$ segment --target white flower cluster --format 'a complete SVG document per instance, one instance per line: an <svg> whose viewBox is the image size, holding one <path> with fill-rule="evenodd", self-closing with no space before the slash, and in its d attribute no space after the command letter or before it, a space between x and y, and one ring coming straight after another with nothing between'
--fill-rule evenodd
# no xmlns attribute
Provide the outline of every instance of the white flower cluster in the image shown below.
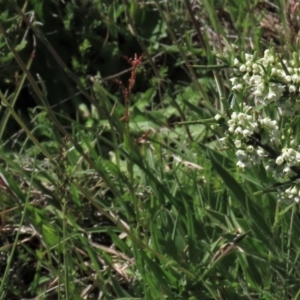
<svg viewBox="0 0 300 300"><path fill-rule="evenodd" d="M287 204L294 203L292 202L297 202L297 204L300 200L300 182L298 178L291 186L284 190L279 192L279 200Z"/></svg>
<svg viewBox="0 0 300 300"><path fill-rule="evenodd" d="M280 58L269 50L265 50L263 58L257 59L255 55L245 54L245 62L243 63L236 58L234 61L234 65L238 70L235 75L237 76L231 78L232 88L233 91L241 91L246 86L250 88L251 93L254 97L255 105L262 104L266 106L274 102L280 109L281 114L287 116L292 116L300 109L300 105L297 101L297 97L300 90L300 64L298 68L297 57L289 62L285 60L280 61ZM288 96L284 95L285 91Z"/></svg>
<svg viewBox="0 0 300 300"><path fill-rule="evenodd" d="M252 110L252 106L243 106L243 112L233 112L228 122L228 131L229 135L234 141L235 148L239 150L236 151L236 156L238 160L237 166L241 168L249 167L257 164L263 160L267 155L264 150L260 147L254 147L251 143L251 138L255 136L255 134L260 134L260 144L262 145L270 142L274 142L278 136L278 126L276 121L273 121L269 118L257 118L256 120L255 114L250 114Z"/></svg>
<svg viewBox="0 0 300 300"><path fill-rule="evenodd" d="M284 148L281 155L277 157L276 162L277 165L281 165L285 162L289 164L289 166L293 166L299 164L300 162L300 153L297 151L291 148Z"/></svg>
<svg viewBox="0 0 300 300"><path fill-rule="evenodd" d="M227 122L228 128L226 137L222 140L234 145L237 162L237 166L242 169L251 167L262 163L269 172L276 178L280 180L285 181L287 177L291 177L300 172L300 147L294 138L292 126L285 123L293 124L287 117L295 117L300 108L300 59L295 54L291 61L281 60L279 56L273 53L273 50L265 50L263 58L257 58L256 55L245 54L243 61L236 59L234 61L235 70L234 75L230 80L232 84L232 91L236 94L241 95L240 99L246 99L247 103L251 103L252 106L242 103L238 105L233 105L232 108L236 110L232 112ZM300 179L296 179L287 187L283 189L283 185L278 191L280 200L300 202ZM216 119L221 118L217 114Z"/></svg>

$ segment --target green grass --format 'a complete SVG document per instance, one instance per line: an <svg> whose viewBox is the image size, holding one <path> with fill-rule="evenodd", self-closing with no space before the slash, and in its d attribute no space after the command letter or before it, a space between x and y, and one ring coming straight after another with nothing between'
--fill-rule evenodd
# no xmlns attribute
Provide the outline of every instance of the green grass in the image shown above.
<svg viewBox="0 0 300 300"><path fill-rule="evenodd" d="M266 169L264 163L242 170L237 167L235 140L228 132L228 121L233 112L240 110L239 104L253 102L246 82L240 92L232 91L230 79L237 70L233 65L234 58L244 59L244 53L255 53L259 59L266 49L272 48L284 59L290 60L297 46L295 35L297 7L295 12L278 1L271 5L249 1L160 1L116 1L112 4L99 0L90 3L86 1L60 1L45 8L40 1L13 1L5 7L0 19L1 76L0 169L9 185L1 189L0 299L233 299L300 299L299 268L300 241L298 235L300 227L299 207L296 202L280 202L278 187L293 185L298 177L297 164L293 174L279 179ZM298 142L297 115L290 118L280 117L275 106L263 107L257 106L256 115L269 116L279 121L280 135L278 145L266 143L279 155L291 138ZM23 90L27 90L37 107L22 111L16 103L24 101ZM282 30L263 24L267 16L282 26ZM133 44L136 56L122 57ZM62 43L64 39L73 45L69 54ZM35 23L30 23L31 11L35 11ZM20 80L13 81L16 70ZM227 143L219 142L222 137L227 137ZM216 114L222 115L218 121L214 118Z"/></svg>

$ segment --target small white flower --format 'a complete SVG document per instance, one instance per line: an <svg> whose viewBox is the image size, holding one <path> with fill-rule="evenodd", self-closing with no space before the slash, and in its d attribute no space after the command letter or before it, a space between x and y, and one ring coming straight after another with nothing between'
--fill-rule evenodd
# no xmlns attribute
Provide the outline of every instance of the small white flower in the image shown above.
<svg viewBox="0 0 300 300"><path fill-rule="evenodd" d="M245 72L246 71L246 67L243 63L243 65L241 65L239 69L241 72Z"/></svg>
<svg viewBox="0 0 300 300"><path fill-rule="evenodd" d="M286 194L290 194L290 189L292 188L288 187L290 188L285 189L284 193Z"/></svg>
<svg viewBox="0 0 300 300"><path fill-rule="evenodd" d="M276 160L276 164L279 165L281 165L284 161L285 160L281 157L283 156L278 156Z"/></svg>
<svg viewBox="0 0 300 300"><path fill-rule="evenodd" d="M260 90L256 89L253 94L255 94L253 95L259 97L263 96L263 92Z"/></svg>
<svg viewBox="0 0 300 300"><path fill-rule="evenodd" d="M251 76L249 80L250 82L250 84L257 84L261 82L262 81L262 77L259 75L255 75Z"/></svg>
<svg viewBox="0 0 300 300"><path fill-rule="evenodd" d="M256 151L258 156L261 157L265 157L266 155L265 156L265 151L263 149L259 149Z"/></svg>
<svg viewBox="0 0 300 300"><path fill-rule="evenodd" d="M290 148L287 149L287 154L290 156L295 156L296 152L294 149Z"/></svg>
<svg viewBox="0 0 300 300"><path fill-rule="evenodd" d="M250 80L250 76L249 73L247 73L242 77L244 81L249 81Z"/></svg>
<svg viewBox="0 0 300 300"><path fill-rule="evenodd" d="M271 70L271 74L274 75L278 74L277 73L277 70L274 66Z"/></svg>
<svg viewBox="0 0 300 300"><path fill-rule="evenodd" d="M298 191L295 185L290 191L290 194L297 195L298 193Z"/></svg>
<svg viewBox="0 0 300 300"><path fill-rule="evenodd" d="M220 114L216 114L214 118L216 118L214 119L218 121L222 116Z"/></svg>
<svg viewBox="0 0 300 300"><path fill-rule="evenodd" d="M234 132L237 134L242 134L243 130L242 131L242 127L238 126L235 130Z"/></svg>
<svg viewBox="0 0 300 300"><path fill-rule="evenodd" d="M245 65L247 66L245 67L251 67L252 66L252 62L251 61L247 61Z"/></svg>
<svg viewBox="0 0 300 300"><path fill-rule="evenodd" d="M285 71L281 69L277 69L277 75L284 79L287 75L286 75Z"/></svg>
<svg viewBox="0 0 300 300"><path fill-rule="evenodd" d="M283 160L288 161L289 161L289 156L287 152L282 152L282 155L281 156Z"/></svg>
<svg viewBox="0 0 300 300"><path fill-rule="evenodd" d="M238 59L236 57L234 60L234 64L233 62L234 66L238 66L240 63Z"/></svg>
<svg viewBox="0 0 300 300"><path fill-rule="evenodd" d="M291 82L292 81L292 77L288 75L287 76L286 74L285 79L287 82Z"/></svg>
<svg viewBox="0 0 300 300"><path fill-rule="evenodd" d="M229 79L231 81L232 85L234 85L238 83L239 79L240 78L234 77L233 77Z"/></svg>
<svg viewBox="0 0 300 300"><path fill-rule="evenodd" d="M240 123L244 123L244 122L246 119L246 115L243 113L238 113L237 117L240 122Z"/></svg>
<svg viewBox="0 0 300 300"><path fill-rule="evenodd" d="M246 115L252 108L252 106L246 105L243 104L243 111ZM242 107L242 102L240 106Z"/></svg>
<svg viewBox="0 0 300 300"><path fill-rule="evenodd" d="M247 137L251 136L252 132L250 130L246 129L244 129L242 133L244 137Z"/></svg>
<svg viewBox="0 0 300 300"><path fill-rule="evenodd" d="M264 83L262 82L258 84L257 84L256 88L258 88L256 89L262 92L264 91L265 87Z"/></svg>
<svg viewBox="0 0 300 300"><path fill-rule="evenodd" d="M297 74L293 74L292 77L292 79L294 83L298 83L299 81L299 75Z"/></svg>
<svg viewBox="0 0 300 300"><path fill-rule="evenodd" d="M246 52L245 57L247 61L252 60L253 56L253 55L247 53Z"/></svg>
<svg viewBox="0 0 300 300"><path fill-rule="evenodd" d="M237 123L233 120L231 119L227 122L229 126L235 126L235 123Z"/></svg>
<svg viewBox="0 0 300 300"><path fill-rule="evenodd" d="M239 91L243 89L243 85L242 84L238 84L233 88L238 91Z"/></svg>
<svg viewBox="0 0 300 300"><path fill-rule="evenodd" d="M256 122L251 122L253 123L249 123L249 128L253 131L257 130L258 128L258 123Z"/></svg>
<svg viewBox="0 0 300 300"><path fill-rule="evenodd" d="M295 155L296 153L295 158L296 162L299 163L300 161L300 153L295 151Z"/></svg>
<svg viewBox="0 0 300 300"><path fill-rule="evenodd" d="M228 129L229 132L233 133L235 129L235 127L234 126L230 126Z"/></svg>
<svg viewBox="0 0 300 300"><path fill-rule="evenodd" d="M253 119L251 115L247 115L246 118L246 120L249 122L253 120L251 119Z"/></svg>
<svg viewBox="0 0 300 300"><path fill-rule="evenodd" d="M246 167L247 166L245 162L241 161L238 161L236 165L238 166L236 167L242 168L242 169Z"/></svg>
<svg viewBox="0 0 300 300"><path fill-rule="evenodd" d="M297 88L296 87L295 85L290 85L289 88L289 92L291 93L295 93Z"/></svg>
<svg viewBox="0 0 300 300"><path fill-rule="evenodd" d="M272 100L272 99L276 98L276 95L274 91L270 89L269 88L269 92L266 97L268 100Z"/></svg>
<svg viewBox="0 0 300 300"><path fill-rule="evenodd" d="M242 144L240 140L235 140L234 143L236 148L241 148Z"/></svg>
<svg viewBox="0 0 300 300"><path fill-rule="evenodd" d="M237 120L238 118L238 116L236 112L233 112L231 115L231 119L233 120Z"/></svg>

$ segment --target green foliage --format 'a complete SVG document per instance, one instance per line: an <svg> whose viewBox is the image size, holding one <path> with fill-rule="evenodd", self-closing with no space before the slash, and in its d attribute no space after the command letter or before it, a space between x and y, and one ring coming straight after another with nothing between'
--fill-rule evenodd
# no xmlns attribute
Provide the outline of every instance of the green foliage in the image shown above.
<svg viewBox="0 0 300 300"><path fill-rule="evenodd" d="M230 89L234 57L242 61L251 46L256 57L260 57L261 51L273 45L278 52L284 47L283 58L291 58L297 41L293 38L296 19L290 18L289 43L281 44L281 37L270 43L269 32L262 24L263 13L273 17L274 6L278 7L277 18L284 18L278 13L283 9L278 1L270 6L240 1L199 1L193 7L189 1L72 1L33 0L0 2L2 9L0 17L0 89L1 93L0 148L1 191L0 299L238 299L299 299L299 208L296 202L286 204L278 200L276 190L279 184L260 163L253 168L242 170L238 168L234 141L229 139L225 146L220 141L228 132L228 119L241 102L249 100L247 85L239 94ZM282 124L287 137L293 126L297 129L297 115L293 124ZM259 114L264 108L257 105L254 113ZM276 109L270 106L269 115L276 115ZM285 13L291 15L292 8L287 7Z"/></svg>

